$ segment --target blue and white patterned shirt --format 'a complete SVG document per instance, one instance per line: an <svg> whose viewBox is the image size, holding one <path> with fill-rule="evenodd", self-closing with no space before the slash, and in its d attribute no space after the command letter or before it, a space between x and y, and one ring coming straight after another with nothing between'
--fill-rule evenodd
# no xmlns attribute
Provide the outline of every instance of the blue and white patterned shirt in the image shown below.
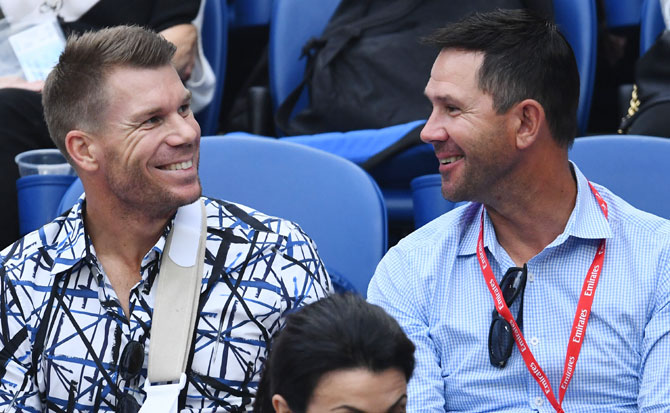
<svg viewBox="0 0 670 413"><path fill-rule="evenodd" d="M670 241L670 222L636 209L601 186L594 185L609 205L609 221L605 218L583 175L575 166L578 188L576 204L563 233L528 263L528 277L523 300L523 333L533 354L546 374L556 396L563 372L567 347L580 291L601 239L605 237L607 250L580 356L563 402L566 413L670 412ZM417 347L417 365L408 389L408 412L555 412L527 368L516 346L506 367L500 370L489 363L488 337L494 305L475 255L482 210L481 204L472 203L441 216L404 239L386 255L378 267L369 287L368 300L381 306L396 318ZM485 215L484 242L490 263L498 281L513 262L497 241L491 221ZM521 300L516 300L510 309L516 318Z"/></svg>
<svg viewBox="0 0 670 413"><path fill-rule="evenodd" d="M83 198L69 213L18 241L1 253L0 302L0 409L4 412L28 412L115 411L118 395L131 394L141 403L145 396L143 389L148 359L149 335L160 259L171 222L155 246L145 256L141 265L141 280L130 292L130 319L126 317L85 231L82 216ZM293 223L268 216L239 205L205 198L208 230L200 306L191 364L187 371L185 412L226 412L250 410L269 338L283 325L283 316L297 308L323 297L331 291L330 280L311 240ZM139 377L124 381L118 367L119 357L131 339L144 343L144 363Z"/></svg>

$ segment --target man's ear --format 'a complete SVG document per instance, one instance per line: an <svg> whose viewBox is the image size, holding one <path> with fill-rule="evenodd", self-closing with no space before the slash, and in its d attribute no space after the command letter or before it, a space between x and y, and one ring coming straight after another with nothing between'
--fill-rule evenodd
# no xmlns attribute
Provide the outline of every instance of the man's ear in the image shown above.
<svg viewBox="0 0 670 413"><path fill-rule="evenodd" d="M544 109L540 103L533 99L526 99L516 104L512 109L513 113L516 118L516 144L518 149L525 149L531 146L536 140L542 126L546 121Z"/></svg>
<svg viewBox="0 0 670 413"><path fill-rule="evenodd" d="M281 395L277 394L276 394L272 396L272 404L275 411L275 413L291 413L291 411L285 399Z"/></svg>
<svg viewBox="0 0 670 413"><path fill-rule="evenodd" d="M92 137L88 133L78 130L72 130L65 136L65 146L68 153L75 165L85 171L93 171L97 170L99 165L96 156L97 152L96 143Z"/></svg>

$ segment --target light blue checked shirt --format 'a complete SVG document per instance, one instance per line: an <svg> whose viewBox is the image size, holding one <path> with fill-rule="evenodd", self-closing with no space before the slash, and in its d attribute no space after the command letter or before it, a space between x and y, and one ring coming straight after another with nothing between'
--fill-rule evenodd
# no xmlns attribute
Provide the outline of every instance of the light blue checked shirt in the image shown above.
<svg viewBox="0 0 670 413"><path fill-rule="evenodd" d="M556 396L563 371L568 341L579 295L600 239L607 238L605 259L578 363L563 403L564 412L670 412L670 221L637 210L602 186L594 185L609 205L609 222L604 216L588 186L587 179L574 167L579 186L576 204L563 233L527 264L529 271L523 306L523 333L533 354L548 377ZM506 367L500 370L490 364L488 353L488 334L492 316L493 302L475 255L482 205L473 203L447 213L411 234L390 250L379 265L368 289L368 300L381 306L396 318L417 347L417 364L408 389L408 412L550 412L554 410L527 369L516 347ZM491 265L498 281L513 262L497 241L491 221L485 215L484 242ZM510 309L516 318L520 299Z"/></svg>

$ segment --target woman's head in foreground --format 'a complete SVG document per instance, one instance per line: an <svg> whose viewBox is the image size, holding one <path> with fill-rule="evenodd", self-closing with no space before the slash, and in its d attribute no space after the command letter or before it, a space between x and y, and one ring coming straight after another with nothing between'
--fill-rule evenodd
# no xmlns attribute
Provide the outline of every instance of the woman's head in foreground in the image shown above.
<svg viewBox="0 0 670 413"><path fill-rule="evenodd" d="M309 305L289 316L281 333L273 340L271 354L267 360L257 394L254 411L260 413L313 413L331 410L344 413L404 412L406 403L406 386L414 367L414 346L401 329L397 322L380 307L368 303L361 297L351 294L331 296Z"/></svg>

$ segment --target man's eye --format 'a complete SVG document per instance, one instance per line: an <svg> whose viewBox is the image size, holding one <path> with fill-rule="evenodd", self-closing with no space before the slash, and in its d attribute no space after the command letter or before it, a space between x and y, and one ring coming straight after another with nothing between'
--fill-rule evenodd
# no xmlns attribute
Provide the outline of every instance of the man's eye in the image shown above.
<svg viewBox="0 0 670 413"><path fill-rule="evenodd" d="M156 124L160 122L160 117L156 116L154 116L150 118L143 122L146 125L152 125Z"/></svg>
<svg viewBox="0 0 670 413"><path fill-rule="evenodd" d="M179 107L179 113L186 116L186 115L190 114L191 108L190 109L190 104L185 104Z"/></svg>
<svg viewBox="0 0 670 413"><path fill-rule="evenodd" d="M456 114L460 113L460 109L457 107L449 105L448 104L445 108L448 114Z"/></svg>

